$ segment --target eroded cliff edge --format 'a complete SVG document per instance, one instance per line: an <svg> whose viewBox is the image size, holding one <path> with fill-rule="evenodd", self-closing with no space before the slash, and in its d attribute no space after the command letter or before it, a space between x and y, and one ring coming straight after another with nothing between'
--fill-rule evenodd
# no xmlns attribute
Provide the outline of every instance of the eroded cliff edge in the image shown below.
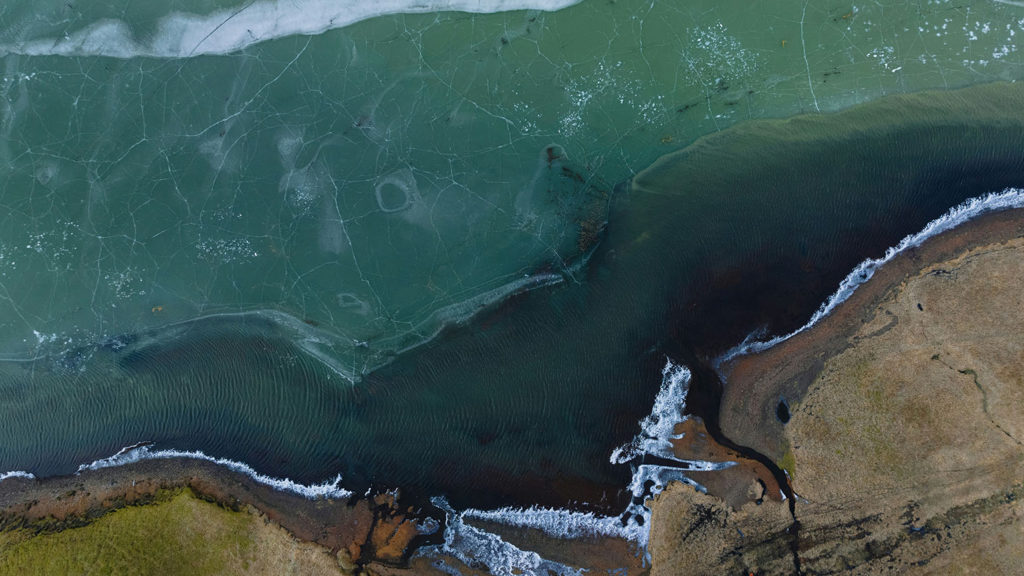
<svg viewBox="0 0 1024 576"><path fill-rule="evenodd" d="M1024 211L1014 210L984 216L933 238L887 263L845 302L817 325L759 354L741 356L720 368L726 381L719 420L724 437L768 456L788 473L796 498L790 515L788 503L767 499L735 507L685 486L674 486L655 499L651 533L652 574L701 573L815 574L846 573L1021 573L1024 567L1024 330Z"/></svg>

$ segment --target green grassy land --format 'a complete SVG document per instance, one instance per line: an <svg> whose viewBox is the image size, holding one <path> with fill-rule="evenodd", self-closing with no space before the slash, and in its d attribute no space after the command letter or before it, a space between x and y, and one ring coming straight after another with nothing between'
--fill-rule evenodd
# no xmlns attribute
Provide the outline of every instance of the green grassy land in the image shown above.
<svg viewBox="0 0 1024 576"><path fill-rule="evenodd" d="M33 531L24 529L0 532L0 574L74 574L175 575L280 573L341 573L335 559L313 545L298 543L283 530L248 512L234 512L196 498L190 491L182 490L163 495L152 505L127 507L108 514L85 526L35 535Z"/></svg>

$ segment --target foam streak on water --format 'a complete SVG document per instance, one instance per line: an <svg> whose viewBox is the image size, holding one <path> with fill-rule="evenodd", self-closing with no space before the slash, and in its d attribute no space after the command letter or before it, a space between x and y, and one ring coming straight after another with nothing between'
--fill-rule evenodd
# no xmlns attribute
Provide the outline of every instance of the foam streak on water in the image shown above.
<svg viewBox="0 0 1024 576"><path fill-rule="evenodd" d="M662 384L656 396L651 414L643 418L640 423L641 431L630 443L615 449L610 456L611 464L624 464L644 454L649 454L664 458L677 459L672 453L671 439L678 438L674 433L674 426L686 419L683 413L692 373L687 367L675 364L668 360L662 371Z"/></svg>
<svg viewBox="0 0 1024 576"><path fill-rule="evenodd" d="M260 474L244 463L222 458L215 458L199 451L163 450L151 450L150 445L135 445L121 450L112 456L79 466L78 472L114 467L145 460L168 459L190 459L207 461L245 475L257 482L278 490L292 492L310 499L323 498L349 498L353 492L340 488L341 478L339 474L333 481L315 485L304 485L286 478L282 479Z"/></svg>
<svg viewBox="0 0 1024 576"><path fill-rule="evenodd" d="M236 52L256 43L294 35L315 35L381 15L458 11L476 13L489 13L516 10L557 10L576 4L579 0L379 0L372 2L360 0L265 0L202 15L174 11L161 19L154 34L144 41L139 41L130 26L122 20L104 19L61 38L35 39L0 47L0 54L80 56L104 56L124 59L138 57L176 58Z"/></svg>
<svg viewBox="0 0 1024 576"><path fill-rule="evenodd" d="M425 552L449 554L470 565L484 565L495 574L511 574L495 567L507 566L520 570L520 574L547 574L546 569L558 574L577 574L573 568L544 560L535 553L522 550L504 541L496 535L466 524L465 520L477 520L498 523L513 527L539 530L549 536L563 539L586 538L620 538L635 543L638 551L649 562L650 556L647 550L651 520L651 511L645 503L661 492L672 482L682 482L704 492L704 487L686 476L684 469L667 466L643 464L636 468L628 488L632 496L632 502L620 517L612 517L560 509L532 507L527 509L505 508L488 511L469 509L456 513L443 498L434 498L434 503L448 514L448 526L445 532L445 544L440 548Z"/></svg>
<svg viewBox="0 0 1024 576"><path fill-rule="evenodd" d="M648 560L647 548L652 513L645 502L662 491L671 482L677 481L690 485L703 492L705 488L684 474L688 471L708 471L728 468L736 463L681 460L672 453L671 439L680 437L674 433L675 424L685 420L684 411L692 372L686 367L667 360L662 372L662 383L650 415L641 420L641 433L631 442L615 450L611 457L612 464L624 464L647 455L674 460L681 463L680 467L646 464L636 465L628 489L632 496L631 503L621 516L613 517L561 509L537 507L487 510L469 509L456 513L443 498L435 499L435 505L447 512L449 520L443 552L454 555L462 560L474 559L487 565L504 565L512 553L506 548L511 546L495 535L465 524L465 519L498 523L514 527L538 530L551 537L564 539L606 537L624 539L635 543ZM521 567L539 560L535 554L510 547L525 555L515 566L530 575L537 572Z"/></svg>
<svg viewBox="0 0 1024 576"><path fill-rule="evenodd" d="M684 470L678 468L658 465L642 464L635 470L629 488L634 499L624 514L630 523L637 525L634 541L643 549L648 560L650 556L647 550L651 521L651 510L646 506L646 501L660 493L672 482L679 482L690 485L702 492L706 492L706 488L686 476Z"/></svg>
<svg viewBox="0 0 1024 576"><path fill-rule="evenodd" d="M454 557L469 566L485 568L495 576L530 575L542 575L555 574L561 576L582 576L582 571L559 563L546 560L534 552L522 550L497 536L463 522L466 512L460 513L455 512L443 497L434 497L431 502L446 513L447 521L443 544L423 550L419 553L429 556L440 554L446 554ZM438 568L444 568L442 560L437 560ZM449 569L448 573L458 573Z"/></svg>
<svg viewBox="0 0 1024 576"><path fill-rule="evenodd" d="M889 248L881 258L870 258L862 262L841 282L837 291L827 298L807 323L791 333L762 341L749 337L716 360L716 367L741 355L761 352L811 328L853 294L859 286L868 281L877 269L905 251L919 246L928 239L958 226L983 214L1009 209L1024 208L1024 189L1009 188L1004 191L970 199L951 209L943 215L927 224L921 231L903 238L896 246Z"/></svg>
<svg viewBox="0 0 1024 576"><path fill-rule="evenodd" d="M646 552L649 536L651 513L645 502L659 493L671 482L676 481L688 484L703 492L706 488L685 475L685 471L706 471L719 470L734 466L735 462L712 462L680 459L673 454L671 440L681 437L674 432L675 425L687 418L684 414L691 376L690 370L685 366L673 363L671 359L667 359L662 371L662 383L650 415L641 420L641 432L629 443L613 451L609 461L614 464L623 464L649 455L681 462L680 467L644 464L635 467L629 489L634 498L622 517L626 523L627 537L638 544Z"/></svg>
<svg viewBox="0 0 1024 576"><path fill-rule="evenodd" d="M539 507L521 508L505 507L493 510L468 509L462 512L462 518L498 523L513 527L537 529L552 537L565 539L603 537L620 538L636 542L641 541L637 523L628 523L624 526L620 517L601 516L593 513L571 511L563 509Z"/></svg>

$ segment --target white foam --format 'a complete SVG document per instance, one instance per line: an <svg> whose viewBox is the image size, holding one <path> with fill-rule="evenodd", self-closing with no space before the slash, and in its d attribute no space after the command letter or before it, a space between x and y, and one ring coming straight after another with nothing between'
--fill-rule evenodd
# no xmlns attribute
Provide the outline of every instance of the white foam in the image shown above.
<svg viewBox="0 0 1024 576"><path fill-rule="evenodd" d="M126 22L114 19L102 20L58 38L33 39L0 46L0 54L79 56L104 56L124 59L138 57L177 58L236 52L256 43L294 35L315 35L381 15L457 11L475 13L490 13L517 10L536 10L555 11L575 4L581 0L379 0L372 2L361 0L264 0L201 15L173 11L159 20L155 32L140 39Z"/></svg>
<svg viewBox="0 0 1024 576"><path fill-rule="evenodd" d="M446 513L447 521L443 544L421 550L418 554L427 555L447 554L472 567L485 567L489 573L495 576L534 575L582 576L583 571L560 563L546 560L535 552L523 550L503 540L499 536L464 523L464 513L457 513L443 497L435 497L430 500Z"/></svg>
<svg viewBox="0 0 1024 576"><path fill-rule="evenodd" d="M135 445L122 449L112 456L79 466L78 473L88 470L95 470L119 466L145 460L166 459L177 459L181 458L207 461L248 476L255 481L278 490L292 492L310 499L325 498L349 498L353 493L340 487L341 474L332 481L316 485L304 485L286 478L282 479L260 474L244 463L222 458L215 458L198 451L162 450L153 451L149 445Z"/></svg>
<svg viewBox="0 0 1024 576"><path fill-rule="evenodd" d="M674 433L675 424L686 420L684 413L691 376L690 370L685 366L673 363L671 359L667 359L662 371L662 383L650 415L641 420L641 432L628 444L614 450L610 458L611 464L623 464L648 455L680 462L680 466L641 464L634 469L629 489L633 497L631 502L621 517L626 523L621 529L623 536L636 543L645 552L645 558L649 560L647 549L650 528L651 512L647 505L647 500L661 492L670 482L677 481L693 486L701 491L707 491L703 486L686 476L686 472L720 470L736 465L733 461L717 462L680 459L673 454L671 440L681 436Z"/></svg>
<svg viewBox="0 0 1024 576"><path fill-rule="evenodd" d="M635 469L628 488L632 497L630 504L621 516L613 517L561 509L537 507L488 510L469 509L456 513L444 498L434 498L431 502L446 512L448 518L444 545L438 548L425 550L423 554L442 553L451 555L472 566L484 565L495 574L513 574L515 569L524 574L547 574L546 569L558 574L579 574L577 569L545 560L535 553L522 550L504 541L496 535L467 524L466 520L477 520L498 523L513 527L535 529L555 538L567 539L605 537L623 539L634 543L649 563L650 558L647 550L651 520L651 511L647 506L647 501L664 490L672 482L682 482L706 493L702 485L685 476L686 469L668 466L642 464Z"/></svg>
<svg viewBox="0 0 1024 576"><path fill-rule="evenodd" d="M680 468L691 471L706 471L719 470L733 466L736 462L716 462L682 459L675 456L671 440L683 437L674 432L675 425L688 419L684 414L691 376L690 370L686 366L674 364L671 359L667 359L662 371L662 383L655 399L651 414L640 420L641 432L631 442L613 450L609 460L613 464L624 464L646 455L672 460L682 464Z"/></svg>
<svg viewBox="0 0 1024 576"><path fill-rule="evenodd" d="M663 491L672 482L679 482L690 485L702 492L706 492L706 488L685 475L685 471L679 468L656 465L642 464L635 470L629 487L633 500L623 515L629 515L627 521L634 526L632 540L638 544L645 552L645 557L649 562L650 556L647 547L649 539L651 520L651 510L647 505L647 501ZM636 519L641 517L642 521Z"/></svg>
<svg viewBox="0 0 1024 576"><path fill-rule="evenodd" d="M859 286L868 281L877 269L908 249L919 246L926 240L960 225L983 214L1007 209L1024 208L1024 189L1009 188L1004 191L970 199L956 206L938 218L930 222L918 233L906 236L896 246L889 248L881 258L869 258L857 266L840 284L838 290L823 303L807 323L791 333L762 341L749 337L742 343L723 354L715 363L717 367L741 355L761 352L805 331L817 323L853 294Z"/></svg>
<svg viewBox="0 0 1024 576"><path fill-rule="evenodd" d="M539 530L549 536L562 539L571 539L589 537L610 537L636 541L637 537L635 524L624 525L620 516L602 516L592 513L534 506L529 508L514 508L508 507L492 510L467 509L461 514L466 519L492 522L514 527Z"/></svg>
<svg viewBox="0 0 1024 576"><path fill-rule="evenodd" d="M610 457L611 464L623 464L632 460L641 455L646 454L678 460L672 452L671 439L678 438L674 431L675 424L685 420L684 412L691 374L687 367L675 364L668 358L662 372L662 384L656 396L651 414L640 420L641 432L631 442L614 450Z"/></svg>
<svg viewBox="0 0 1024 576"><path fill-rule="evenodd" d="M480 529L465 526L464 520L477 520L499 523L510 526L538 530L551 537L565 539L603 537L619 538L634 542L647 560L651 512L647 505L648 500L662 491L670 483L676 481L691 485L701 491L706 491L703 486L686 476L686 472L719 470L733 466L735 462L710 462L678 459L672 452L671 439L679 437L674 432L675 424L685 420L684 412L691 375L690 370L667 359L662 372L662 383L650 415L641 420L641 432L630 443L615 450L611 457L612 464L622 464L649 455L680 462L680 466L641 464L635 467L628 489L632 497L627 509L618 517L603 516L592 513L545 507L515 508L506 507L493 510L468 509L456 515L442 498L437 504L458 521L457 530Z"/></svg>
<svg viewBox="0 0 1024 576"><path fill-rule="evenodd" d="M10 471L8 472L0 473L0 482L1 482L9 478L35 479L35 476L31 473L24 471Z"/></svg>

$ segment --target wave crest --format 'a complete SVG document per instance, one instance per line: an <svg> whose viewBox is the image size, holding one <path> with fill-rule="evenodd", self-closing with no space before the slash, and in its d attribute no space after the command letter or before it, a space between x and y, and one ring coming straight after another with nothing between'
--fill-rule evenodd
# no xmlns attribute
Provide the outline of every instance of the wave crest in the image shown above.
<svg viewBox="0 0 1024 576"><path fill-rule="evenodd" d="M146 460L169 459L190 459L207 461L245 475L257 482L278 490L292 492L310 499L325 498L348 498L354 494L340 486L342 478L340 474L332 481L314 485L304 485L285 478L276 478L259 473L246 464L228 459L212 457L200 451L162 450L152 450L150 444L137 444L122 449L112 456L79 466L77 472L115 467Z"/></svg>
<svg viewBox="0 0 1024 576"><path fill-rule="evenodd" d="M815 325L851 296L859 286L867 282L880 267L908 249L918 247L926 240L987 213L1024 207L1024 189L1008 188L1003 191L969 199L954 207L938 218L928 223L921 231L904 237L896 246L890 247L881 258L867 258L851 271L840 284L838 289L824 301L808 322L793 332L766 340L759 340L753 335L726 352L715 361L716 368L739 356L764 351L805 331Z"/></svg>
<svg viewBox="0 0 1024 576"><path fill-rule="evenodd" d="M19 471L12 471L0 473L0 482L1 482L9 478L35 479L35 475L31 473L24 471L17 470Z"/></svg>

